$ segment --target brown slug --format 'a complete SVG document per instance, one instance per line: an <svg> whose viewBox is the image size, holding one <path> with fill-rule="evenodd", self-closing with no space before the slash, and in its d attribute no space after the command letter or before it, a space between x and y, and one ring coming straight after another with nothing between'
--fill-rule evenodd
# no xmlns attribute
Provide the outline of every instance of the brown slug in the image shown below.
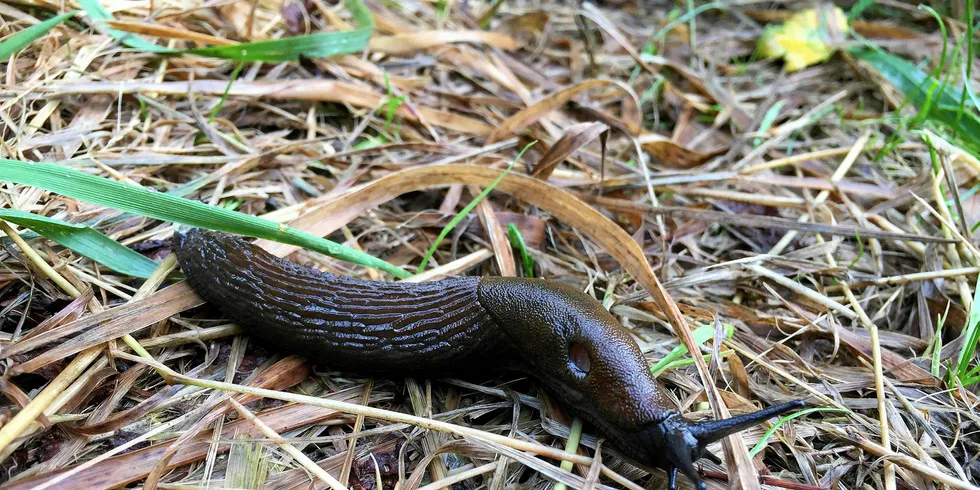
<svg viewBox="0 0 980 490"><path fill-rule="evenodd" d="M404 374L444 368L463 361L491 363L511 360L559 398L567 407L590 423L626 457L641 468L663 468L668 474L669 488L675 489L678 469L700 489L706 488L694 464L701 457L717 458L704 450L707 444L804 404L800 400L724 420L690 422L667 403L632 335L592 297L566 285L541 279L493 277L464 277L421 283L375 282L324 273L283 260L242 239L222 233L195 229L174 235L174 250L189 283L204 299L219 308L251 334L282 350L343 369Z"/></svg>

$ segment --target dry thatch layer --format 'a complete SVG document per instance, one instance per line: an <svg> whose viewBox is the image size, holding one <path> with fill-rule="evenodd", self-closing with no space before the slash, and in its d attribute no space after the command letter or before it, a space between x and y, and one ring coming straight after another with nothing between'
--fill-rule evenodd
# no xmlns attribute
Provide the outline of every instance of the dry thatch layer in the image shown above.
<svg viewBox="0 0 980 490"><path fill-rule="evenodd" d="M632 330L653 365L702 325L720 327L697 365L677 365L659 375L671 399L691 417L707 417L720 400L737 413L794 399L840 411L812 413L782 425L757 457L738 450L725 468L702 460L710 488L763 486L785 488L973 488L980 483L975 386L949 384L945 367L960 354L980 262L970 224L979 221L974 187L980 162L947 142L938 147L935 166L922 134L906 127L915 112L869 65L845 53L806 70L787 75L778 63L752 58L755 40L772 15L755 2L671 24L672 3L608 1L579 8L566 2L506 2L480 30L487 2L367 2L377 27L365 53L288 62L244 64L204 57L163 57L133 50L82 22L63 25L6 60L0 95L0 158L61 162L94 175L166 192L195 182L185 197L286 223L413 270L450 219L497 178L527 143L537 141L499 185L441 242L421 280L457 275L524 275L522 257L507 239L508 224L518 229L540 276L576 285L601 299ZM572 420L531 382L511 376L480 379L371 379L272 351L243 335L179 281L166 278L172 224L0 181L1 206L97 227L110 238L162 263L160 274L145 281L121 275L41 238L26 244L54 269L43 272L10 240L0 251L0 339L5 365L0 422L7 423L26 406L41 411L1 452L4 488L105 488L327 488L316 465L352 488L549 488L556 480L574 487L660 488L665 477L632 468L607 451L592 460L597 442L586 425L571 474L553 459L565 445ZM322 0L106 3L121 30L167 37L158 44L185 48L350 28L349 11ZM918 60L939 58L943 41L927 13L894 1L853 27L894 53ZM335 273L391 281L391 276L296 247L259 241L276 254ZM62 7L42 0L0 3L0 39L20 31ZM286 401L206 388L206 381L277 390ZM345 413L329 402L346 401L392 412ZM764 426L738 435L735 447L751 448L766 430ZM137 341L159 365L132 354ZM784 13L810 4L779 2ZM639 54L649 39L657 54ZM965 30L948 19L953 36ZM735 332L721 342L725 323Z"/></svg>

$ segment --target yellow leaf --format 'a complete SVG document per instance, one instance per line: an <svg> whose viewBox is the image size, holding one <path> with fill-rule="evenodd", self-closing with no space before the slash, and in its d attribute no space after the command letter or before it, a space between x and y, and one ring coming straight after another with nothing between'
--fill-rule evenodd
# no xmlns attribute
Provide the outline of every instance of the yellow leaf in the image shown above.
<svg viewBox="0 0 980 490"><path fill-rule="evenodd" d="M834 50L832 41L846 33L848 29L847 19L843 11L836 6L831 9L810 9L798 12L781 25L768 27L763 33L758 42L758 50L761 55L768 58L783 58L787 71L792 72L824 61L832 55Z"/></svg>

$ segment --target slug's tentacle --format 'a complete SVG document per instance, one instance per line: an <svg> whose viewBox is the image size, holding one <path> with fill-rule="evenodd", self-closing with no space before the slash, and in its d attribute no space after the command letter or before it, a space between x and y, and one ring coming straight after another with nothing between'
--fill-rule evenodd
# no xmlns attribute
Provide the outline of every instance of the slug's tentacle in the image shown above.
<svg viewBox="0 0 980 490"><path fill-rule="evenodd" d="M497 342L499 331L477 300L477 278L460 278L417 284L367 281L316 271L276 257L244 240L223 233L194 229L185 234L174 234L174 249L189 282L200 295L248 331L278 348L297 353L332 367L373 371L411 370L426 371L487 351Z"/></svg>
<svg viewBox="0 0 980 490"><path fill-rule="evenodd" d="M398 283L367 281L324 273L282 260L241 239L219 232L193 230L174 236L174 250L190 284L203 297L252 334L276 347L338 368L403 374L464 365L484 365L491 353L498 364L513 364L538 380L573 411L594 425L626 458L647 469L666 469L671 490L675 488L678 471L688 477L699 490L705 488L694 463L703 456L718 460L704 449L709 443L802 405L797 401L720 421L690 422L668 404L633 336L598 302L577 289L551 281L523 278L467 277L423 283Z"/></svg>
<svg viewBox="0 0 980 490"><path fill-rule="evenodd" d="M792 410L802 408L805 404L801 401L797 400L778 405L754 412L722 420L712 420L695 423L690 430L701 446L705 446L729 435L760 424L770 418Z"/></svg>

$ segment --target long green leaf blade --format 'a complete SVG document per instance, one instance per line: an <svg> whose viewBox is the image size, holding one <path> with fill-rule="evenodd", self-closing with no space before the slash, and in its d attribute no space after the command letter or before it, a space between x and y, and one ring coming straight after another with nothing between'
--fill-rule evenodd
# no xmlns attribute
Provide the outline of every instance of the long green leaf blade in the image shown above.
<svg viewBox="0 0 980 490"><path fill-rule="evenodd" d="M160 54L170 54L177 53L180 51L160 46L137 35L114 29L109 28L101 21L114 20L112 16L101 4L98 0L79 0L79 4L92 20L100 24L107 34L129 47L140 50Z"/></svg>
<svg viewBox="0 0 980 490"><path fill-rule="evenodd" d="M451 230L489 194L503 179L511 170L529 148L534 145L537 141L533 141L524 147L510 163L506 170L460 211L440 233L423 257L418 268L418 273L423 272L428 261L438 248L442 240L446 238Z"/></svg>
<svg viewBox="0 0 980 490"><path fill-rule="evenodd" d="M310 58L331 56L361 52L366 45L371 33L363 28L354 31L328 32L264 41L251 42L225 46L218 46L186 50L184 53L210 57L243 61L253 61L276 62L297 60L302 55Z"/></svg>
<svg viewBox="0 0 980 490"><path fill-rule="evenodd" d="M968 319L965 332L963 334L964 341L957 359L956 372L962 379L966 377L969 367L970 362L974 359L976 350L980 341L980 307L977 302L980 301L980 278L979 276L975 284L974 301Z"/></svg>
<svg viewBox="0 0 980 490"><path fill-rule="evenodd" d="M58 15L21 31L0 43L0 59L5 59L44 35L55 27L76 14L74 11Z"/></svg>
<svg viewBox="0 0 980 490"><path fill-rule="evenodd" d="M525 277L534 277L534 260L528 251L520 231L514 223L509 223L507 227L511 246L518 249L521 255L522 262L524 269Z"/></svg>
<svg viewBox="0 0 980 490"><path fill-rule="evenodd" d="M245 61L293 61L298 59L300 55L310 58L324 57L361 52L366 47L374 26L373 18L362 0L346 0L345 4L360 28L350 31L317 33L272 40L241 43L235 45L198 48L184 51L184 53Z"/></svg>
<svg viewBox="0 0 980 490"><path fill-rule="evenodd" d="M917 106L922 102L933 86L938 87L940 82L905 59L890 54L879 49L870 49L863 48L852 50L853 54L875 67L884 77L910 97ZM940 98L936 101L941 104L958 104L959 98L962 94L962 88L947 85L943 90L937 90L935 95Z"/></svg>
<svg viewBox="0 0 980 490"><path fill-rule="evenodd" d="M654 376L657 377L665 371L670 364L689 352L684 344L680 344L674 348L663 358L650 368ZM699 345L703 344L714 337L715 325L702 325L692 332L695 342ZM733 334L734 328L729 324L724 324L726 338L730 338Z"/></svg>
<svg viewBox="0 0 980 490"><path fill-rule="evenodd" d="M759 453L765 446L768 440L775 432L778 428L786 422L795 418L812 413L819 412L841 412L850 413L849 410L834 408L810 408L782 417L771 427L767 431L753 448L749 451L749 455L753 457Z"/></svg>
<svg viewBox="0 0 980 490"><path fill-rule="evenodd" d="M857 57L867 62L880 72L883 77L904 93L917 108L928 111L927 119L944 127L949 131L970 151L976 156L980 156L980 118L975 111L979 107L959 106L966 93L963 88L945 84L903 59L877 49L859 48L850 51Z"/></svg>
<svg viewBox="0 0 980 490"><path fill-rule="evenodd" d="M407 271L367 254L319 237L261 218L148 189L103 178L53 164L0 159L0 180L37 187L76 199L156 219L276 241L314 250L338 259L382 270L402 279L411 276Z"/></svg>
<svg viewBox="0 0 980 490"><path fill-rule="evenodd" d="M120 273L133 277L148 278L158 266L156 262L121 244L92 228L84 225L71 224L43 216L17 210L0 209L0 218L31 230L77 253Z"/></svg>
<svg viewBox="0 0 980 490"><path fill-rule="evenodd" d="M110 35L130 47L144 51L160 54L191 54L201 56L242 61L280 62L297 60L301 55L309 58L326 57L360 52L364 50L371 35L374 25L372 16L361 0L346 0L346 4L359 28L351 31L327 32L261 41L241 43L225 46L216 46L183 50L176 50L160 46L135 34L109 28L103 24L102 28ZM102 6L99 0L78 0L81 6L91 18L97 22L113 19L112 15Z"/></svg>

